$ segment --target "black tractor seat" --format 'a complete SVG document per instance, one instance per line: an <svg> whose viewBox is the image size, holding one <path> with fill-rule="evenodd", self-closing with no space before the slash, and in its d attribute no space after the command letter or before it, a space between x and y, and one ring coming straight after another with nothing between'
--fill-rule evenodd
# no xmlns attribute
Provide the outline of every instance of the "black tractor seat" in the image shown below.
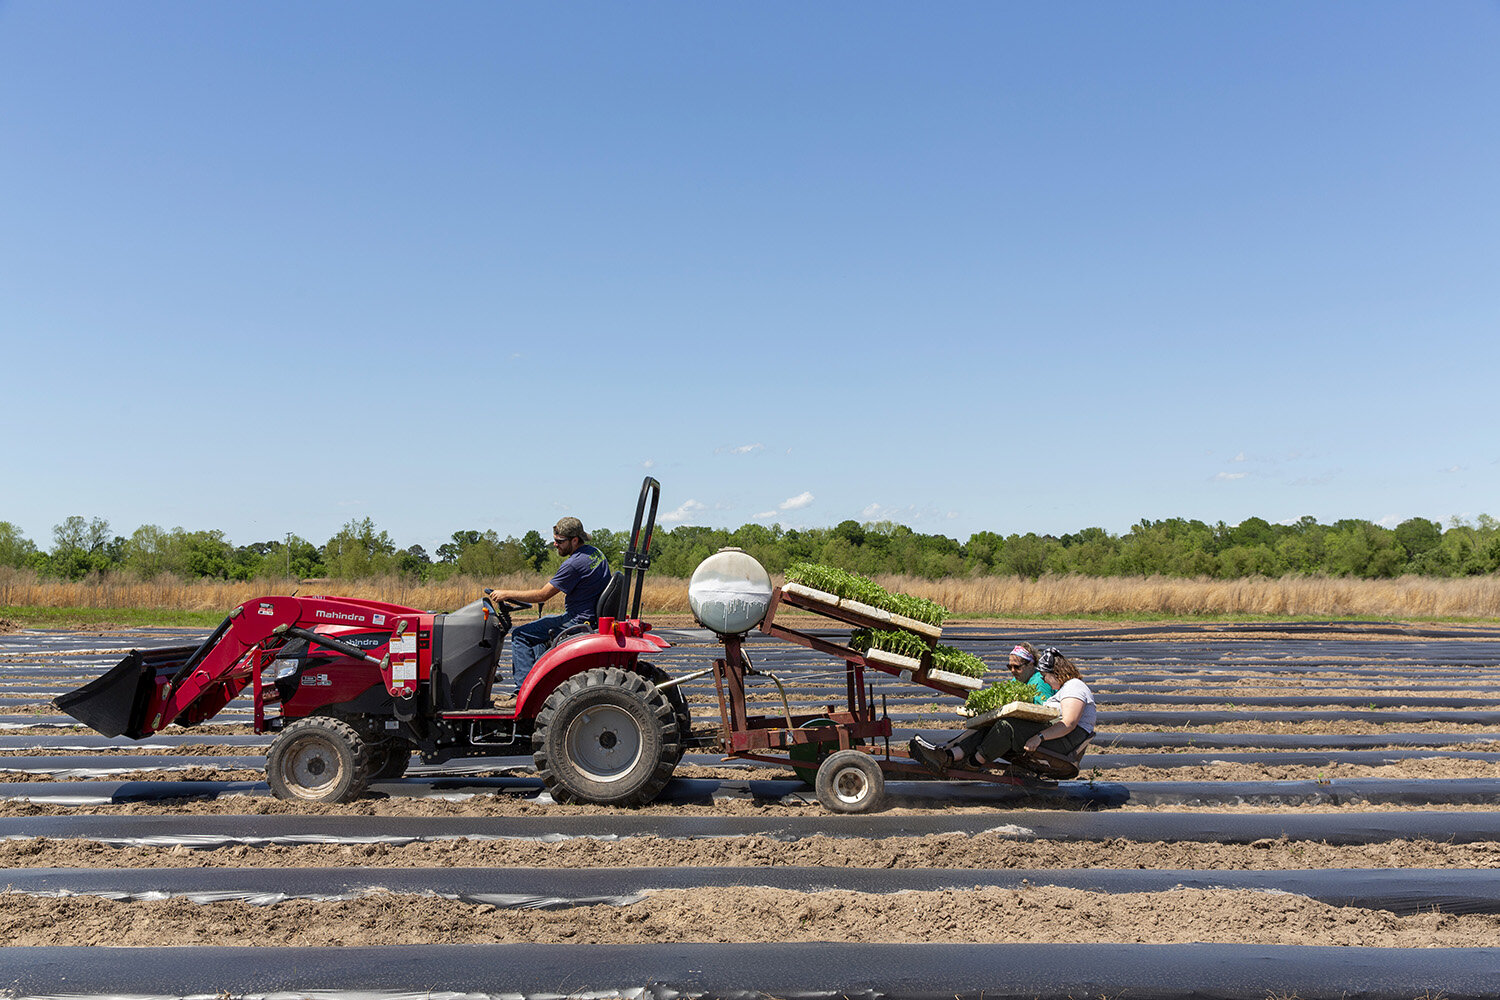
<svg viewBox="0 0 1500 1000"><path fill-rule="evenodd" d="M582 635L590 634L597 630L599 619L603 617L619 617L618 612L623 601L625 582L625 574L621 571L615 571L596 603L594 615L587 621L578 622L562 630L553 638L548 648L554 648L569 639Z"/></svg>

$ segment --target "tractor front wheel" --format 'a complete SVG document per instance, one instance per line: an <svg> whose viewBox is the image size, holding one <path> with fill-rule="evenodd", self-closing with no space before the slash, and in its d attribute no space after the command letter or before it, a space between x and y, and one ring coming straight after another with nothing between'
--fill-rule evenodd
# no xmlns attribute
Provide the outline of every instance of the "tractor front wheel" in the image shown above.
<svg viewBox="0 0 1500 1000"><path fill-rule="evenodd" d="M365 790L369 777L370 760L368 744L355 727L341 720L325 716L311 716L291 723L277 736L267 755L267 778L273 793L278 799L324 803L346 802L358 797Z"/></svg>
<svg viewBox="0 0 1500 1000"><path fill-rule="evenodd" d="M650 802L670 779L679 757L679 716L672 702L647 679L636 672L611 667L587 670L566 680L549 696L536 718L532 740L534 762L539 776L556 802L635 806Z"/></svg>

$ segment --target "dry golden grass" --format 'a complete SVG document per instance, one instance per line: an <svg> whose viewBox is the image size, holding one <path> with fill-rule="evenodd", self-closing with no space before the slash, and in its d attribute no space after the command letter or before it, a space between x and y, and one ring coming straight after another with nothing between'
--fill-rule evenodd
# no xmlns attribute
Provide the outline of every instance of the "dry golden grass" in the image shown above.
<svg viewBox="0 0 1500 1000"><path fill-rule="evenodd" d="M1160 577L1097 577L1048 575L1034 581L1015 577L980 577L933 580L896 576L876 577L881 586L932 600L948 608L956 617L985 616L1021 617L1084 614L1203 616L1251 615L1276 617L1469 618L1500 618L1500 578L1493 576L1450 579L1409 576L1386 580L1296 576L1226 580Z"/></svg>
<svg viewBox="0 0 1500 1000"><path fill-rule="evenodd" d="M440 583L423 584L396 576L357 580L260 580L245 582L204 580L186 581L166 575L146 582L122 575L90 577L74 582L45 579L30 571L0 568L0 606L49 608L160 609L199 611L225 611L258 596L297 593L306 596L325 594L375 600L429 610L451 610L477 600L484 588L533 589L545 582L546 577L518 574L481 580L470 577L456 577ZM642 599L643 609L654 612L688 611L685 580L648 577ZM562 609L560 598L548 605L549 611Z"/></svg>
<svg viewBox="0 0 1500 1000"><path fill-rule="evenodd" d="M967 577L936 580L899 576L876 577L885 588L935 600L958 617L1031 617L1099 614L1120 615L1423 618L1500 618L1500 577L1432 578L1410 576L1387 580L1289 576L1277 579L1249 578L1237 580L1047 576L1035 581L1012 577ZM122 576L96 577L73 583L42 579L32 572L0 568L0 605L48 608L227 610L247 600L267 594L336 594L434 610L451 610L473 601L485 586L528 589L541 585L543 577L520 575L486 581L460 576L441 583L422 584L396 577L346 581L184 581L168 576L145 582ZM642 603L645 614L676 614L688 612L686 580L648 576Z"/></svg>

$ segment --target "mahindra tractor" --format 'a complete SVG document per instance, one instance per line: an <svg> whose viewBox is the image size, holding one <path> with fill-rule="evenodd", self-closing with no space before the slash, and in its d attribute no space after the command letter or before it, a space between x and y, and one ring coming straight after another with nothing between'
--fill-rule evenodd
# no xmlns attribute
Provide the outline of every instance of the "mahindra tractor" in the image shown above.
<svg viewBox="0 0 1500 1000"><path fill-rule="evenodd" d="M437 613L370 600L331 596L266 596L244 602L199 645L133 651L101 678L54 700L54 705L105 736L143 739L173 724L189 727L208 721L249 687L256 733L274 733L265 764L269 786L279 799L339 803L359 796L371 780L401 777L415 751L428 764L455 758L530 754L545 786L558 802L634 805L650 801L671 777L690 735L690 716L683 694L649 658L669 645L639 615L661 486L649 476L642 485L627 553L598 601L596 620L560 634L516 690L514 705L500 708L492 703L502 646L514 613L530 605L485 596L453 612Z"/></svg>

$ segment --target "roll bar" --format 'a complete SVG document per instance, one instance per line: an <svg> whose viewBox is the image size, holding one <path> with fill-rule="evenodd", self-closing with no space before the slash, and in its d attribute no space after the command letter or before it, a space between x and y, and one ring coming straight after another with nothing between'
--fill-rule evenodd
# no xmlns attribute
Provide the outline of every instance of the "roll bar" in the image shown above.
<svg viewBox="0 0 1500 1000"><path fill-rule="evenodd" d="M623 559L623 567L625 575L625 594L632 595L632 574L634 574L634 587L630 605L630 619L639 618L645 574L650 564L650 547L655 524L660 492L660 483L648 475L644 478L636 510L628 550ZM648 494L650 499L649 513L647 509ZM643 517L645 522L643 539L642 534Z"/></svg>

